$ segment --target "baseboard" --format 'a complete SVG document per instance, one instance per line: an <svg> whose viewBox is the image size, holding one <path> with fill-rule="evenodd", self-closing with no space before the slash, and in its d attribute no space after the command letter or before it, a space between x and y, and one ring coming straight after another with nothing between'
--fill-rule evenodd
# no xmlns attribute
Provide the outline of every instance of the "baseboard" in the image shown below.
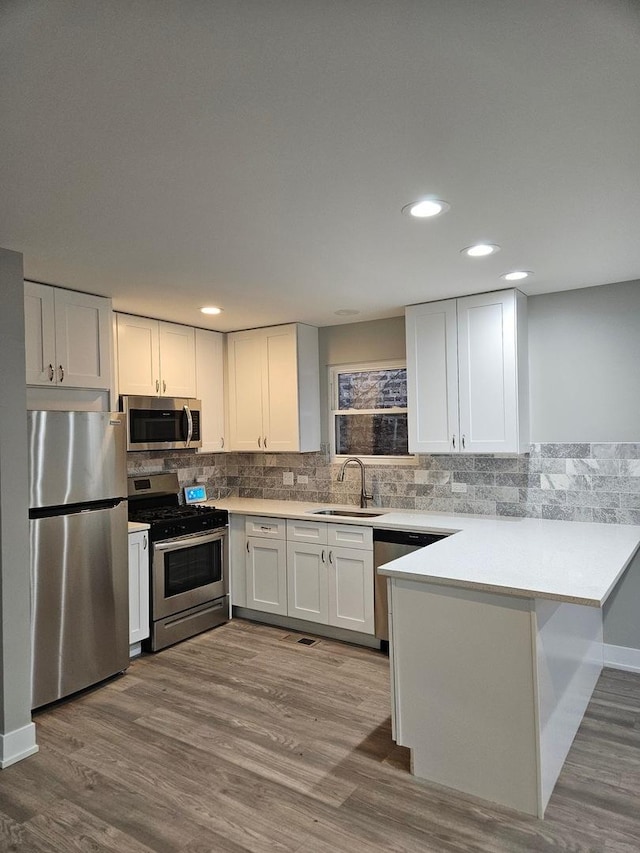
<svg viewBox="0 0 640 853"><path fill-rule="evenodd" d="M130 659L141 655L142 651L142 643L140 642L129 645L129 655Z"/></svg>
<svg viewBox="0 0 640 853"><path fill-rule="evenodd" d="M311 634L380 650L381 641L373 636L359 632L346 629L329 626L292 617L273 614L242 607L233 606L232 612L233 616L289 629L298 632Z"/></svg>
<svg viewBox="0 0 640 853"><path fill-rule="evenodd" d="M4 769L31 755L36 753L39 749L36 743L36 733L35 724L32 722L26 726L8 733L0 735L0 769Z"/></svg>
<svg viewBox="0 0 640 853"><path fill-rule="evenodd" d="M607 644L604 644L604 666L610 668L640 673L640 649L631 648Z"/></svg>

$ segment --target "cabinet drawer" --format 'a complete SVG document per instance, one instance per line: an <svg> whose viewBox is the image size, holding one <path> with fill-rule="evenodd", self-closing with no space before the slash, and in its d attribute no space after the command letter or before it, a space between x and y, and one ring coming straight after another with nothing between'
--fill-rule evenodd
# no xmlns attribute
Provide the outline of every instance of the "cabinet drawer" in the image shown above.
<svg viewBox="0 0 640 853"><path fill-rule="evenodd" d="M273 539L280 539L284 540L286 537L286 523L284 519L251 516L245 519L245 532L247 536L268 538Z"/></svg>
<svg viewBox="0 0 640 853"><path fill-rule="evenodd" d="M291 541L298 541L326 545L327 543L327 523L296 520L287 520L287 539Z"/></svg>
<svg viewBox="0 0 640 853"><path fill-rule="evenodd" d="M327 545L335 547L358 548L368 550L373 550L372 528L365 526L328 523L328 536Z"/></svg>

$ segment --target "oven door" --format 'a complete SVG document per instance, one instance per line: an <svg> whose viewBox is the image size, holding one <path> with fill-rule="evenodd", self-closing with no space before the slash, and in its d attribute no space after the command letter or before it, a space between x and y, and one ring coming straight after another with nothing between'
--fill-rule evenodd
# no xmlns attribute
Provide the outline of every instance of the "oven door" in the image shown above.
<svg viewBox="0 0 640 853"><path fill-rule="evenodd" d="M222 597L228 593L228 561L226 528L215 530L153 543L152 576L152 618L156 620L179 613L197 605Z"/></svg>

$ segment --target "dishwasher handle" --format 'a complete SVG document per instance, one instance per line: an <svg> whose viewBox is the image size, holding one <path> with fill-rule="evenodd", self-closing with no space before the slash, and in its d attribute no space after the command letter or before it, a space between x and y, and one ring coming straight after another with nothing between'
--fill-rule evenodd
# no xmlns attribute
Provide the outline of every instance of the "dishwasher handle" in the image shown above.
<svg viewBox="0 0 640 853"><path fill-rule="evenodd" d="M408 546L416 549L430 545L446 537L449 534L444 534L425 532L419 532L400 530L378 529L374 528L373 535L374 542L383 542Z"/></svg>

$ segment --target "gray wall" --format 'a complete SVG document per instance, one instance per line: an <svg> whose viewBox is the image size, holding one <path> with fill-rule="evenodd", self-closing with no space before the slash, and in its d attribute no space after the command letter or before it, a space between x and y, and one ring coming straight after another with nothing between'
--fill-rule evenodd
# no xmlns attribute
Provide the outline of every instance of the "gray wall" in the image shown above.
<svg viewBox="0 0 640 853"><path fill-rule="evenodd" d="M0 249L0 291L2 295L2 310L0 314L0 363L2 367L0 392L0 731L3 736L29 725L31 721L30 654L30 584L28 520L26 413L23 280L22 255Z"/></svg>
<svg viewBox="0 0 640 853"><path fill-rule="evenodd" d="M404 316L387 319L319 328L320 395L321 399L321 434L323 442L329 442L328 425L328 366L351 363L360 363L385 359L406 359Z"/></svg>
<svg viewBox="0 0 640 853"><path fill-rule="evenodd" d="M640 442L640 281L627 282L535 296L528 299L531 430L531 441L537 442Z"/></svg>

